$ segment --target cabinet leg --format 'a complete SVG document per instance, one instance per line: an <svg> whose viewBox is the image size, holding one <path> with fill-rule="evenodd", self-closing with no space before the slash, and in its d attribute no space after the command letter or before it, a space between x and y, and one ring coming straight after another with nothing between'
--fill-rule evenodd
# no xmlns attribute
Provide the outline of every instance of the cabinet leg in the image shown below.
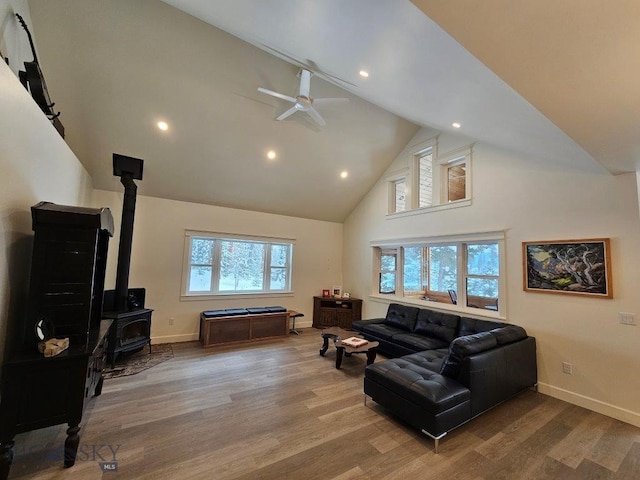
<svg viewBox="0 0 640 480"><path fill-rule="evenodd" d="M11 466L13 459L13 451L14 441L4 441L0 443L0 480L7 480Z"/></svg>
<svg viewBox="0 0 640 480"><path fill-rule="evenodd" d="M80 438L78 434L80 427L79 425L70 425L67 431L67 437L65 441L64 460L64 467L68 468L74 465L76 459Z"/></svg>

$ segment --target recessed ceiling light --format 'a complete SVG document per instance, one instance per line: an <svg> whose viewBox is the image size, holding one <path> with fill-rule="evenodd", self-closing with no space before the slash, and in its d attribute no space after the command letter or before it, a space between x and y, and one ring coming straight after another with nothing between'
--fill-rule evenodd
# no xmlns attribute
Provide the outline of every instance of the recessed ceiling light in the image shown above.
<svg viewBox="0 0 640 480"><path fill-rule="evenodd" d="M369 77L369 73L368 72L364 70L360 70L359 73L360 76L364 78L368 78Z"/></svg>
<svg viewBox="0 0 640 480"><path fill-rule="evenodd" d="M277 155L275 151L273 150L269 150L267 153L267 158L271 160L275 159Z"/></svg>
<svg viewBox="0 0 640 480"><path fill-rule="evenodd" d="M340 177L344 179L348 177L348 172L345 170L340 173Z"/></svg>
<svg viewBox="0 0 640 480"><path fill-rule="evenodd" d="M452 127L458 129L461 127L461 124L457 122L453 122L455 123L452 123Z"/></svg>
<svg viewBox="0 0 640 480"><path fill-rule="evenodd" d="M167 131L169 127L168 123L164 121L159 121L158 123L157 121L157 126L160 130L165 131Z"/></svg>

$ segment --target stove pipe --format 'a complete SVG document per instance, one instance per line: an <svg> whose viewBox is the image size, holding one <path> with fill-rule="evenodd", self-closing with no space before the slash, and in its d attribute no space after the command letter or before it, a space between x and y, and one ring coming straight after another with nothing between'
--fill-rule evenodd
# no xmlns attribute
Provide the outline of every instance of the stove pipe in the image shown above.
<svg viewBox="0 0 640 480"><path fill-rule="evenodd" d="M143 160L125 156L113 153L113 175L121 177L121 182L124 187L124 196L119 245L115 290L115 300L114 311L120 312L129 310L127 302L128 296L128 284L130 265L137 187L133 179L142 180Z"/></svg>

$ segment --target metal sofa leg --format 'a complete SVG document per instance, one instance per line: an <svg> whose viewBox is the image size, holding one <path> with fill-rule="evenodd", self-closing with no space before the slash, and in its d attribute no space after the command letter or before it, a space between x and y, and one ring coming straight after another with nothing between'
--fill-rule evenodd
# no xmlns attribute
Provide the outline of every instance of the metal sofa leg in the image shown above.
<svg viewBox="0 0 640 480"><path fill-rule="evenodd" d="M435 446L434 451L436 454L438 453L439 441L441 439L448 433L446 432L445 432L438 436L434 436L428 432L423 429L422 428L422 433L423 433L429 437L434 440L434 444Z"/></svg>

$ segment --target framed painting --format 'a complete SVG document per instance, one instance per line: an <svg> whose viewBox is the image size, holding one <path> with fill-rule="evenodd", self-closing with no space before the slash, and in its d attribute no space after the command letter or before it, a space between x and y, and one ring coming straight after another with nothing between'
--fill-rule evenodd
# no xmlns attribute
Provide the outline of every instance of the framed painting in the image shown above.
<svg viewBox="0 0 640 480"><path fill-rule="evenodd" d="M580 295L607 298L612 298L610 255L610 242L608 238L597 239L523 242L523 261L524 291Z"/></svg>

